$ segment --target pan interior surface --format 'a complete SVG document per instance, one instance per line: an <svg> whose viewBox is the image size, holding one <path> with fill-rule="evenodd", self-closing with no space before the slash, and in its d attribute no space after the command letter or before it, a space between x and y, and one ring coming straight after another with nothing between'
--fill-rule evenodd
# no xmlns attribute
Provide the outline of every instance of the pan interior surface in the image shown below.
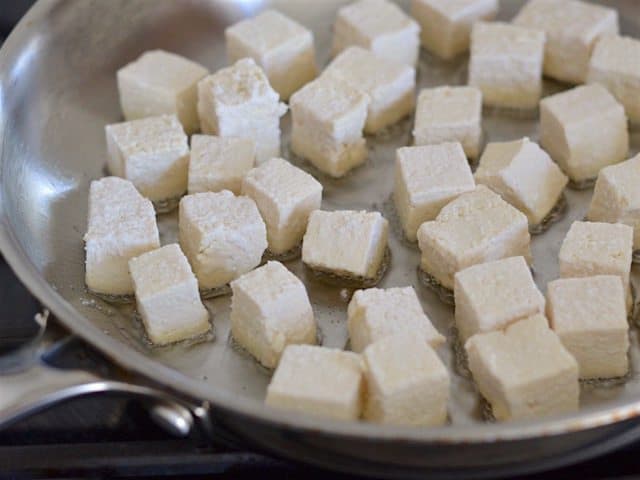
<svg viewBox="0 0 640 480"><path fill-rule="evenodd" d="M8 233L3 242L4 253L18 252L28 261L17 272L67 325L96 344L117 361L148 374L180 390L250 412L287 423L303 422L299 417L266 410L262 404L270 373L234 345L229 336L229 296L206 301L214 322L215 340L197 344L152 348L146 340L132 306L113 306L89 294L84 287L84 253L82 237L85 232L89 181L105 176L106 151L104 125L122 120L116 85L115 71L147 50L162 48L188 57L214 71L226 65L224 27L270 6L275 7L314 31L320 67L328 63L332 24L342 0L264 2L259 0L158 2L154 0L87 0L74 2L40 2L9 40L0 58L2 217ZM486 423L485 408L454 352L453 309L420 283L417 273L420 251L403 239L390 198L396 148L410 144L411 117L380 135L367 138L371 154L366 164L338 181L318 174L306 162L292 157L288 152L290 115L283 119L283 156L316 176L324 185L323 209L380 210L390 221L391 266L379 287L414 285L426 312L449 343L438 351L452 374L449 427L433 430L444 436L451 432L490 431L492 438L517 427ZM580 424L581 415L605 413L613 420L614 408L634 406L640 399L640 349L636 326L631 329L631 374L624 382L582 385L582 411L564 419L567 429ZM325 346L344 348L347 342L346 309L352 290L323 284L307 272L298 260L286 264L306 283ZM567 214L544 234L532 237L535 280L544 293L548 281L558 277L557 252L571 223L584 217L592 191L567 190ZM484 141L506 141L526 136L537 140L537 113L485 110L483 117ZM467 58L443 63L422 51L418 72L418 87L466 84ZM622 0L606 4L618 7L623 33L640 36L640 16L637 3ZM158 216L162 244L177 241L177 217L175 213ZM523 1L502 2L500 19L510 20ZM631 154L640 149L640 131L631 131ZM135 364L138 357L118 356L133 349L152 361ZM368 426L362 431L374 436L397 431ZM545 80L546 94L568 88ZM162 365L174 371L167 377L157 378ZM342 425L343 430L354 432L363 425ZM639 287L638 268L634 266L633 285ZM307 425L323 425L323 420L306 419ZM413 433L428 439L431 433L424 429ZM36 277L45 279L47 286L29 282Z"/></svg>

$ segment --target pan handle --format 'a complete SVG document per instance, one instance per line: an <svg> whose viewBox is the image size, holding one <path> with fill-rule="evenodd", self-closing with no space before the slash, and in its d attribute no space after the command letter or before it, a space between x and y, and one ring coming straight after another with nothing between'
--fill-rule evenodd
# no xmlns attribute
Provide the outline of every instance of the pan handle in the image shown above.
<svg viewBox="0 0 640 480"><path fill-rule="evenodd" d="M72 336L68 336L62 340L53 341L46 330L48 312L37 319L41 326L40 333L32 340L18 350L0 358L0 429L6 428L18 421L71 399L102 393L134 396L148 403L152 418L167 430L177 436L187 436L197 426L206 430L210 428L208 405L196 403L143 381L134 383L106 377L88 370L59 368L51 364L49 358L69 349L77 340Z"/></svg>

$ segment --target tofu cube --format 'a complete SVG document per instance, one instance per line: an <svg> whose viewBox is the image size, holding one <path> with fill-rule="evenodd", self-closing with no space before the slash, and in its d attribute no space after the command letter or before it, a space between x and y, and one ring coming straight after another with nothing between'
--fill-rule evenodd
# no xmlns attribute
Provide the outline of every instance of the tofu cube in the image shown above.
<svg viewBox="0 0 640 480"><path fill-rule="evenodd" d="M528 265L523 257L518 256L472 266L456 273L454 287L455 309L455 321L461 339L465 341L474 335L502 329L519 320L538 313L545 314L545 299L534 282Z"/></svg>
<svg viewBox="0 0 640 480"><path fill-rule="evenodd" d="M188 139L176 115L161 115L106 126L105 130L108 153L108 167L111 173L131 181L142 195L155 202L176 198L184 194L187 188L189 153Z"/></svg>
<svg viewBox="0 0 640 480"><path fill-rule="evenodd" d="M538 314L512 324L504 330L474 335L465 344L469 367L479 391L490 404L495 418L500 421L535 418L547 415L567 413L577 410L579 406L578 366L575 359L562 344L556 333L550 329L546 317Z"/></svg>
<svg viewBox="0 0 640 480"><path fill-rule="evenodd" d="M268 368L275 368L286 346L292 344L316 344L316 326L312 309L304 284L281 263L271 261L255 270L246 273L231 283L233 293L231 307L231 331L234 339L263 365Z"/></svg>
<svg viewBox="0 0 640 480"><path fill-rule="evenodd" d="M254 141L248 138L230 137L220 137L208 135L192 135L191 140L191 148L188 175L188 193L217 192L227 189L237 195L241 192L242 179L255 166L256 151Z"/></svg>
<svg viewBox="0 0 640 480"><path fill-rule="evenodd" d="M542 74L545 38L544 32L499 22L478 22L473 27L471 37L471 52L469 66L469 84L481 90L484 104L491 106L522 109L533 109L537 107L542 91Z"/></svg>
<svg viewBox="0 0 640 480"><path fill-rule="evenodd" d="M626 157L629 147L629 137L627 127L627 119L623 108L605 88L597 84L577 87L545 98L540 102L540 144L551 156L571 179L577 183L593 179L603 167L620 162Z"/></svg>
<svg viewBox="0 0 640 480"><path fill-rule="evenodd" d="M146 117L167 114L173 114L177 116L186 132L190 134L199 130L199 121L196 108L197 100L197 83L209 73L206 68L179 55L161 50L146 51L136 60L128 64L117 71L117 81L121 108L126 120L133 120Z"/></svg>
<svg viewBox="0 0 640 480"><path fill-rule="evenodd" d="M419 51L419 25L395 4L386 0L360 0L339 9L333 31L333 54L336 55L350 46L359 46L370 50L378 56L388 60L413 66L417 63Z"/></svg>
<svg viewBox="0 0 640 480"><path fill-rule="evenodd" d="M534 142L526 138L509 142L497 142L488 144L480 160L479 165L474 175L476 182L487 186L500 195L505 200L524 213L532 226L539 225L559 201L568 182L568 179L549 155Z"/></svg>
<svg viewBox="0 0 640 480"><path fill-rule="evenodd" d="M280 117L286 113L287 106L279 101L279 95L271 86L263 70L250 58L245 58L236 62L233 66L222 69L198 82L198 100L197 107L202 133L225 137L237 137L248 138L254 141L256 146L256 162L260 163L280 154Z"/></svg>
<svg viewBox="0 0 640 480"><path fill-rule="evenodd" d="M346 210L332 211L315 210L310 215L306 233L303 238L302 261L311 268L317 270L343 276L360 277L367 279L375 279L382 267L388 238L388 222L379 212L351 211Z"/></svg>
<svg viewBox="0 0 640 480"><path fill-rule="evenodd" d="M468 50L470 43L470 35L473 24L480 20L493 20L497 14L499 6L497 0L412 0L412 16L421 26L421 43L427 50L444 59L450 59Z"/></svg>
<svg viewBox="0 0 640 480"><path fill-rule="evenodd" d="M85 281L88 288L93 292L105 295L133 295L133 285L129 274L128 263L129 259L160 247L159 234L154 210L151 202L140 195L131 182L117 177L107 177L92 182L89 189L88 226L84 238L86 254L86 264Z"/></svg>
<svg viewBox="0 0 640 480"><path fill-rule="evenodd" d="M630 121L634 123L640 123L640 40L629 37L613 35L607 35L600 38L596 44L590 60L587 82L601 84L607 88L625 108L626 114Z"/></svg>
<svg viewBox="0 0 640 480"><path fill-rule="evenodd" d="M600 275L582 278L565 278L552 281L547 286L547 312L552 328L559 336L563 344L578 362L580 377L584 379L597 378L606 378L623 376L628 372L629 366L627 353L629 348L628 325L625 304L625 295L622 283L618 275Z"/></svg>
<svg viewBox="0 0 640 480"><path fill-rule="evenodd" d="M424 311L413 287L383 289L373 288L362 290L356 290L348 306L348 327L351 349L359 354L369 345L387 337L403 333L409 333L434 347L444 344L446 338L437 331Z"/></svg>
<svg viewBox="0 0 640 480"><path fill-rule="evenodd" d="M129 267L134 287L138 310L149 338L154 344L164 345L203 334L211 329L208 312L200 299L197 281L186 258L177 244L171 244L143 254L130 260Z"/></svg>
<svg viewBox="0 0 640 480"><path fill-rule="evenodd" d="M333 75L325 75L308 84L291 96L290 103L292 121L291 140L291 149L293 153L308 160L321 171L334 177L342 176L352 169L365 162L368 153L365 140L362 134L366 119L369 100L367 95Z"/></svg>
<svg viewBox="0 0 640 480"><path fill-rule="evenodd" d="M423 89L418 96L413 133L414 145L426 145L457 141L461 143L467 157L471 159L477 158L480 152L480 145L482 134L481 125L482 103L482 94L476 87L452 87L446 86L427 89Z"/></svg>
<svg viewBox="0 0 640 480"><path fill-rule="evenodd" d="M433 220L444 206L461 194L475 189L475 184L471 170L460 143L456 142L436 145L430 145L399 148L396 152L394 195L395 206L401 220L404 232L408 240L415 242L417 238L417 231L420 225L426 221Z"/></svg>
<svg viewBox="0 0 640 480"><path fill-rule="evenodd" d="M607 34L617 34L619 29L617 10L576 0L529 0L514 19L513 23L520 26L544 31L547 39L545 47L544 74L561 81L576 84L586 81L589 61L594 44L600 36Z"/></svg>
<svg viewBox="0 0 640 480"><path fill-rule="evenodd" d="M591 203L586 217L591 221L615 223L623 223L634 228L634 238L633 245L635 250L640 249L640 154L620 164L607 167L601 170L597 178Z"/></svg>
<svg viewBox="0 0 640 480"><path fill-rule="evenodd" d="M575 221L571 226L562 244L559 254L560 273L561 277L585 277L597 275L616 275L620 277L626 293L626 305L629 312L632 307L632 295L630 281L630 274L633 250L633 228L627 225L620 224Z"/></svg>
<svg viewBox="0 0 640 480"><path fill-rule="evenodd" d="M267 10L254 17L240 21L225 30L228 58L232 63L246 57L253 58L258 65L263 68L272 86L280 95L282 99L287 100L291 94L316 77L317 71L315 56L314 39L311 31L278 11Z"/></svg>
<svg viewBox="0 0 640 480"><path fill-rule="evenodd" d="M217 192L206 192L185 196L179 203L179 238L180 244L189 260L202 290L211 290L225 285L234 279L258 266L267 247L266 228L254 201L246 196L237 197L228 191Z"/></svg>
<svg viewBox="0 0 640 480"><path fill-rule="evenodd" d="M530 237L526 216L506 202L500 196L483 186L478 186L474 191L462 194L444 207L434 220L423 223L418 230L417 238L421 253L421 268L433 277L445 288L454 289L454 273L473 265L515 256L522 256L531 264Z"/></svg>
<svg viewBox="0 0 640 480"><path fill-rule="evenodd" d="M336 75L354 88L368 96L369 102L367 118L364 129L365 133L376 133L388 126L394 124L413 111L415 104L414 94L415 84L415 69L409 65L400 64L378 56L371 52L360 47L349 47L337 56L324 71L322 75Z"/></svg>
<svg viewBox="0 0 640 480"><path fill-rule="evenodd" d="M419 337L409 332L384 338L368 346L363 354L367 392L363 416L367 420L382 424L428 426L439 426L446 423L450 381L448 371L434 350Z"/></svg>
<svg viewBox="0 0 640 480"><path fill-rule="evenodd" d="M242 192L255 201L266 225L269 251L274 254L282 254L291 250L300 244L306 230L309 217L312 211L320 208L322 197L322 185L312 176L283 159L274 157L248 173L242 184Z"/></svg>
<svg viewBox="0 0 640 480"><path fill-rule="evenodd" d="M285 350L268 387L265 403L269 406L312 415L344 420L355 420L359 418L363 407L364 382L362 359L356 354L319 346L301 345L290 345Z"/></svg>

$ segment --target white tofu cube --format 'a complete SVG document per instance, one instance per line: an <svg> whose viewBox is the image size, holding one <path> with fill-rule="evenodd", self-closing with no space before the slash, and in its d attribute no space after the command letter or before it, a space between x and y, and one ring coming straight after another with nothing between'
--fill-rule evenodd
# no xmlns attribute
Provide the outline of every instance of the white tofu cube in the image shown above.
<svg viewBox="0 0 640 480"><path fill-rule="evenodd" d="M291 140L291 149L293 153L310 161L316 168L334 177L340 177L366 160L367 154L366 142L362 134L366 119L369 97L333 75L325 75L308 84L291 96L290 103L292 121Z"/></svg>
<svg viewBox="0 0 640 480"><path fill-rule="evenodd" d="M386 0L360 0L339 9L333 31L333 54L336 55L350 46L359 46L370 50L377 55L388 60L414 66L417 62L419 51L419 25L395 4Z"/></svg>
<svg viewBox="0 0 640 480"><path fill-rule="evenodd" d="M603 167L620 162L626 157L629 147L629 137L627 127L627 119L623 108L605 88L597 84L593 84L579 87L544 98L540 103L540 144L551 156L571 179L577 183L593 179Z"/></svg>
<svg viewBox="0 0 640 480"><path fill-rule="evenodd" d="M382 267L388 236L388 222L379 212L351 211L346 210L332 211L315 210L310 215L306 233L303 238L302 261L312 269L344 276L361 277L368 279L375 279Z"/></svg>
<svg viewBox="0 0 640 480"><path fill-rule="evenodd" d="M608 35L600 38L596 44L590 60L587 82L592 83L600 83L608 89L625 108L626 114L630 121L634 123L640 123L640 40L631 37Z"/></svg>
<svg viewBox="0 0 640 480"><path fill-rule="evenodd" d="M394 201L407 239L413 242L417 240L417 231L420 225L426 221L433 220L444 206L461 194L475 189L475 183L468 161L459 142L399 148L396 152L395 181L394 188Z"/></svg>
<svg viewBox="0 0 640 480"><path fill-rule="evenodd" d="M454 286L455 308L455 321L460 337L464 341L476 334L502 329L519 320L545 311L545 299L534 282L528 265L523 257L517 256L472 266L456 273Z"/></svg>
<svg viewBox="0 0 640 480"><path fill-rule="evenodd" d="M252 139L256 146L256 161L260 163L280 154L280 117L286 113L287 106L279 101L279 95L271 86L263 70L250 57L238 61L231 67L224 68L198 82L198 100L197 107L202 133L225 137L239 137Z"/></svg>
<svg viewBox="0 0 640 480"><path fill-rule="evenodd" d="M351 349L359 354L369 345L387 337L403 333L409 333L434 347L444 344L446 338L437 331L424 311L413 287L383 289L373 288L362 290L356 290L348 306L348 327Z"/></svg>
<svg viewBox="0 0 640 480"><path fill-rule="evenodd" d="M229 190L216 193L208 192L185 196L179 203L179 236L180 244L189 260L202 290L211 290L225 285L232 280L253 269L259 265L263 254L267 247L266 228L254 201L247 197L235 197Z"/></svg>
<svg viewBox="0 0 640 480"><path fill-rule="evenodd" d="M231 331L234 339L263 365L268 368L275 368L286 346L292 344L316 344L316 326L312 309L304 284L281 263L271 261L261 267L243 275L231 283L233 293L231 307Z"/></svg>
<svg viewBox="0 0 640 480"><path fill-rule="evenodd" d="M632 304L632 295L630 281L630 276L633 248L633 228L627 225L606 223L575 221L571 226L562 244L559 254L560 273L561 277L585 277L597 275L618 275L621 279L625 289L627 310L630 311Z"/></svg>
<svg viewBox="0 0 640 480"><path fill-rule="evenodd" d="M197 100L197 82L203 78L209 73L207 69L200 65L179 55L161 50L146 51L136 60L119 69L117 73L117 81L121 107L126 120L131 120L164 114L175 114L178 118L187 133L191 134L199 129L199 121L196 108Z"/></svg>
<svg viewBox="0 0 640 480"><path fill-rule="evenodd" d="M562 172L545 151L525 137L519 140L508 142L497 142L488 144L481 158L474 176L477 183L486 185L508 202L527 215L530 225L534 226L540 224L559 201L568 182L568 178Z"/></svg>
<svg viewBox="0 0 640 480"><path fill-rule="evenodd" d="M266 225L269 251L275 255L286 253L300 244L306 230L309 217L312 211L320 208L322 197L322 185L312 176L283 159L274 157L248 173L242 184L242 192L254 200Z"/></svg>
<svg viewBox="0 0 640 480"><path fill-rule="evenodd" d="M86 264L85 281L88 288L93 292L105 295L133 295L133 285L129 274L128 263L129 259L146 252L160 247L159 235L154 210L151 202L140 195L131 182L117 177L107 177L91 182L89 191L88 224L87 231L84 237L86 254Z"/></svg>
<svg viewBox="0 0 640 480"><path fill-rule="evenodd" d="M412 0L412 14L421 26L421 43L429 51L444 59L450 59L468 50L470 43L470 35L473 23L480 20L492 20L498 12L498 0Z"/></svg>
<svg viewBox="0 0 640 480"><path fill-rule="evenodd" d="M425 145L456 141L460 142L468 158L475 159L479 155L482 132L481 128L482 96L481 91L474 87L450 87L447 86L421 90L417 103L413 133L414 145Z"/></svg>
<svg viewBox="0 0 640 480"><path fill-rule="evenodd" d="M544 74L561 81L571 83L582 83L586 80L589 61L594 44L601 35L619 33L617 10L575 0L529 0L513 20L514 24L525 27L545 31L547 40L545 47Z"/></svg>
<svg viewBox="0 0 640 480"><path fill-rule="evenodd" d="M418 241L421 252L421 268L433 277L445 288L454 289L454 273L473 265L515 256L522 256L531 264L530 237L526 216L506 202L500 196L483 186L478 186L474 191L462 194L443 208L435 220L423 223L418 230Z"/></svg>
<svg viewBox="0 0 640 480"><path fill-rule="evenodd" d="M358 89L369 98L368 114L364 129L365 133L376 133L388 126L395 123L412 112L415 105L414 93L415 85L415 69L407 65L394 62L376 55L370 51L359 47L349 47L337 56L324 70L323 75L336 75L354 88Z"/></svg>
<svg viewBox="0 0 640 480"><path fill-rule="evenodd" d="M615 223L623 223L634 228L634 249L640 249L640 154L624 162L602 169L598 175L587 217L591 221Z"/></svg>
<svg viewBox="0 0 640 480"><path fill-rule="evenodd" d="M278 11L267 10L254 17L240 21L225 30L228 58L232 63L246 57L253 58L259 66L263 68L272 86L280 95L283 100L287 100L291 94L313 79L317 73L313 35L311 31Z"/></svg>
<svg viewBox="0 0 640 480"><path fill-rule="evenodd" d="M319 416L345 420L357 420L362 412L364 388L362 359L357 354L319 346L299 345L290 345L285 350L268 387L265 401L268 406Z"/></svg>
<svg viewBox="0 0 640 480"><path fill-rule="evenodd" d="M142 195L155 202L176 198L184 194L187 188L189 152L188 139L176 115L161 115L106 126L105 130L108 152L108 166L111 173L131 181Z"/></svg>
<svg viewBox="0 0 640 480"><path fill-rule="evenodd" d="M623 376L629 371L628 352L629 347L628 328L624 290L619 277L612 275L599 275L582 278L565 278L552 281L547 285L547 312L552 328L559 336L563 344L578 362L580 378L606 378Z"/></svg>
<svg viewBox="0 0 640 480"><path fill-rule="evenodd" d="M163 345L197 336L210 331L209 313L200 300L197 281L186 258L177 244L171 244L146 253L129 260L129 267L134 287L138 310L149 338L154 344Z"/></svg>
<svg viewBox="0 0 640 480"><path fill-rule="evenodd" d="M560 414L578 410L579 403L578 365L573 357L562 344L556 334L549 328L547 320L543 315L536 315L512 324L506 330L475 335L468 340L465 346L470 370L481 394L491 405L494 417L500 421L534 418L554 414Z"/></svg>
<svg viewBox="0 0 640 480"><path fill-rule="evenodd" d="M446 423L450 381L448 371L434 350L420 338L408 332L384 338L368 346L363 354L367 392L363 418L377 423L399 425L438 426Z"/></svg>
<svg viewBox="0 0 640 480"><path fill-rule="evenodd" d="M537 107L542 91L542 74L545 38L544 32L498 22L478 22L473 27L471 37L471 48L468 84L480 88L484 104L491 106L525 109L532 109Z"/></svg>
<svg viewBox="0 0 640 480"><path fill-rule="evenodd" d="M242 179L255 166L256 151L254 141L248 138L230 137L219 137L208 135L192 135L191 140L191 148L188 175L188 193L217 192L227 189L237 195L241 192Z"/></svg>

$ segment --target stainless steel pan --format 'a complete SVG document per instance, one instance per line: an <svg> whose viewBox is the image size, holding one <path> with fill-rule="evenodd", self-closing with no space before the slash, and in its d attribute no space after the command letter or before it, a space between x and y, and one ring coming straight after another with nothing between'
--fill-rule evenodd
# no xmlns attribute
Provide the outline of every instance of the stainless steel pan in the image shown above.
<svg viewBox="0 0 640 480"><path fill-rule="evenodd" d="M269 409L261 403L270 374L229 343L228 297L206 302L214 317L216 337L213 342L153 349L146 343L131 307L115 308L87 294L83 282L83 246L89 181L103 175L106 156L103 125L120 120L114 71L149 48L164 48L190 57L214 70L225 65L223 27L267 6L259 0L108 0L41 0L20 23L0 51L0 248L21 279L67 328L87 341L124 369L155 382L153 388L120 382L98 380L84 373L62 373L40 366L25 373L0 377L0 395L4 400L0 423L69 396L107 390L129 391L158 399L173 412L206 400L211 420L258 448L330 468L387 475L400 474L485 475L546 468L601 453L640 436L637 417L640 413L640 354L636 328L632 329L632 374L623 384L582 386L582 409L574 414L528 422L492 423L483 419L483 405L453 353L452 342L439 353L454 373L450 425L440 428L401 428L331 421ZM417 280L418 250L402 240L389 200L394 149L409 142L409 120L370 140L371 152L369 163L341 181L319 177L325 186L324 208L365 208L382 210L394 225L390 243L393 262L381 285L416 285L425 308L441 332L451 336L452 310ZM346 346L345 310L350 291L317 282L295 261L288 264L307 284L326 346ZM591 191L567 191L568 210L562 219L533 241L536 280L543 290L547 281L557 276L557 249L572 220L583 218ZM340 0L282 0L272 4L314 30L321 65L327 61L333 19ZM484 119L486 141L537 136L537 115L487 110ZM466 80L466 59L444 64L423 53L419 70L419 85L460 84ZM631 0L607 1L619 9L623 32L640 36L640 4ZM175 240L175 215L159 216L162 242ZM508 20L523 2L502 2L501 18ZM284 118L284 156L288 156L288 120ZM633 134L634 152L640 145L638 131ZM562 89L560 85L547 83L547 92ZM305 162L290 158L304 168L311 169Z"/></svg>

